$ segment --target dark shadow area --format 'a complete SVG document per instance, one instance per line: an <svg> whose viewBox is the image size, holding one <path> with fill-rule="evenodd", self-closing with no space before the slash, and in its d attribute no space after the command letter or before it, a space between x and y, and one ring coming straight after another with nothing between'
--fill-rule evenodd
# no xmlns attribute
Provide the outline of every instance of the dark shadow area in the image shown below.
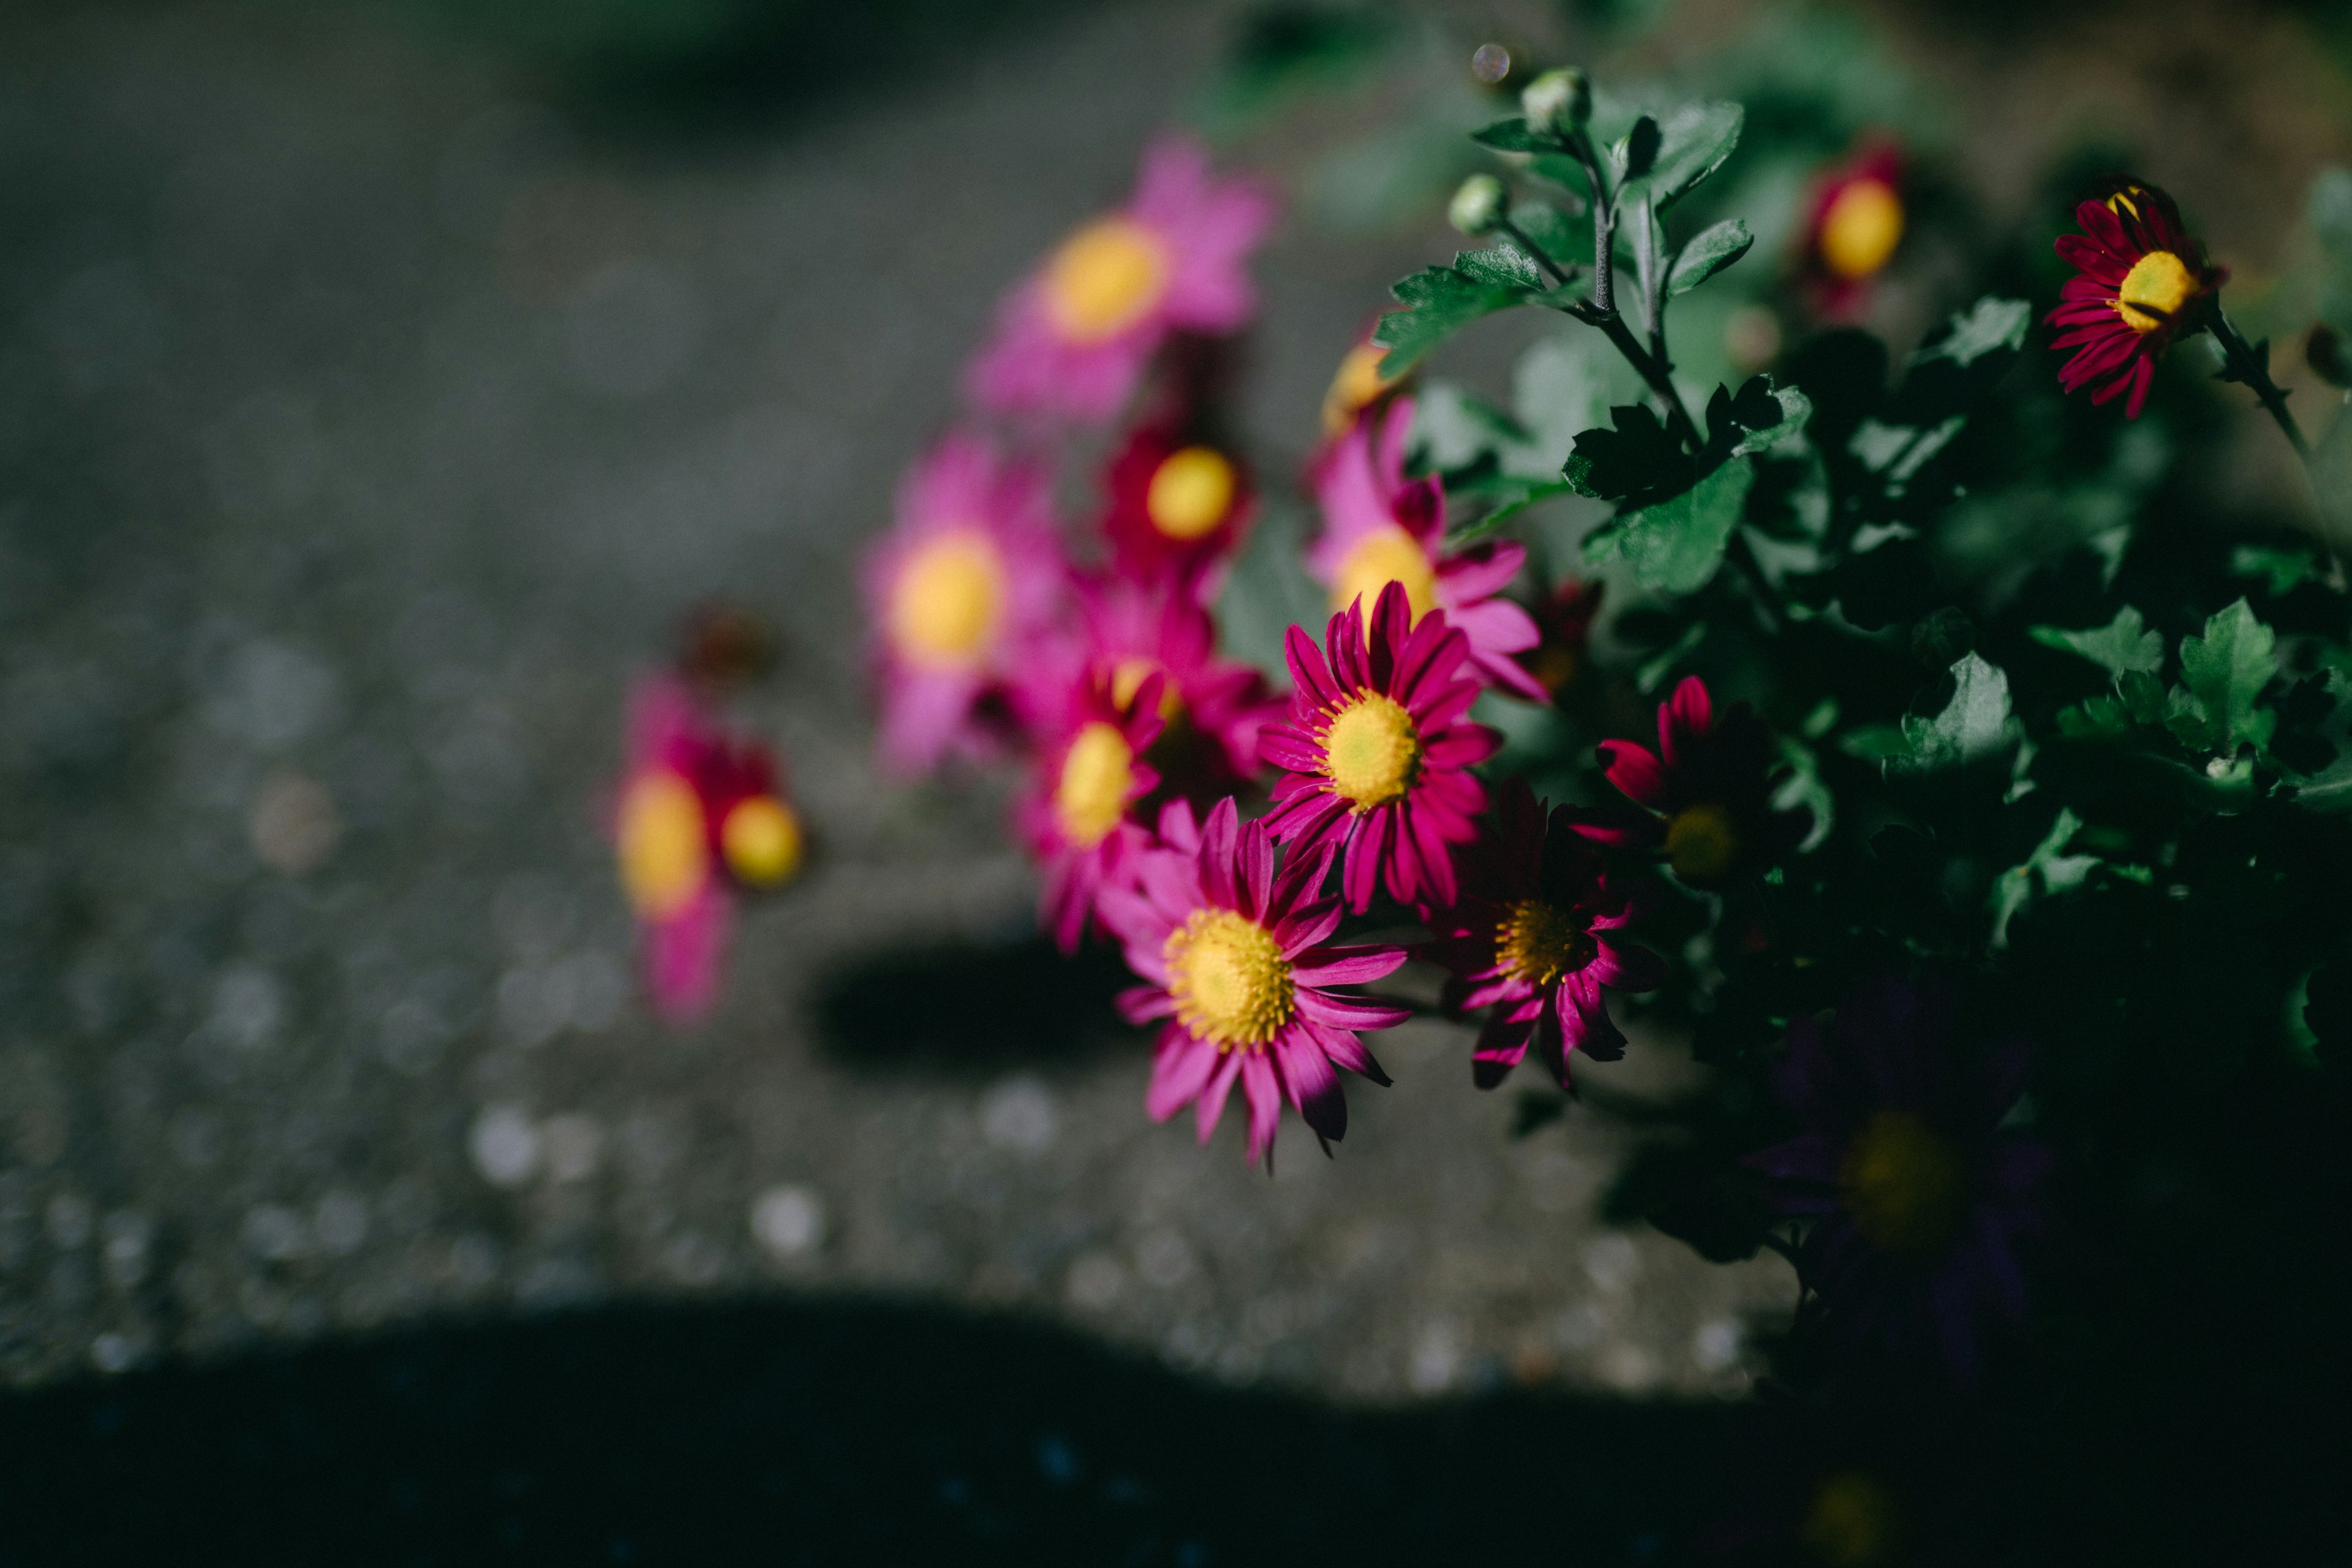
<svg viewBox="0 0 2352 1568"><path fill-rule="evenodd" d="M1701 1503L1743 1417L1734 1409L1513 1396L1398 1413L1349 1412L1284 1394L1213 1389L1057 1331L889 1303L767 1303L631 1309L494 1326L446 1326L47 1391L0 1405L0 1563L235 1561L245 1563L829 1563L996 1562L1195 1565L1257 1562L1608 1563L1676 1560L1707 1519Z"/></svg>
<svg viewBox="0 0 2352 1568"><path fill-rule="evenodd" d="M1135 984L1117 950L1097 943L1066 959L1041 936L1016 942L944 942L892 950L855 962L821 982L812 1011L826 1053L854 1068L992 1075L1009 1067L1052 1062L1122 1037L1127 1028L1112 1005L1118 992Z"/></svg>

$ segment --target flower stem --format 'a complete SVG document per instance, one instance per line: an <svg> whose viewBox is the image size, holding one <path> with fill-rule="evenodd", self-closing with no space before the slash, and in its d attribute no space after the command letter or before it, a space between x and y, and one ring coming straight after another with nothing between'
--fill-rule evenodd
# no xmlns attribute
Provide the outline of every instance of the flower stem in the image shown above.
<svg viewBox="0 0 2352 1568"><path fill-rule="evenodd" d="M2287 394L2275 384L2269 373L2266 354L2256 352L2217 304L2213 310L2210 329L2224 353L2227 378L2245 384L2277 424L2309 474L2314 453L2286 405Z"/></svg>

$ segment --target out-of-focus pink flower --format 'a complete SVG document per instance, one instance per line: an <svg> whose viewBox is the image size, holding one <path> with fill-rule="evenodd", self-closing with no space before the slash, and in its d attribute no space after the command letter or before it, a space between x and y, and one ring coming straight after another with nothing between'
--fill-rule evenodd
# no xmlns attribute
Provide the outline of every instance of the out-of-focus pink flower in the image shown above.
<svg viewBox="0 0 2352 1568"><path fill-rule="evenodd" d="M1171 331L1228 333L1245 324L1256 305L1244 261L1276 219L1272 192L1254 179L1216 179L1205 150L1188 137L1169 133L1147 149L1135 191L1128 205L1077 229L1004 301L994 335L968 373L969 392L983 408L1011 416L1100 422L1114 418L1130 397L1149 361Z"/></svg>
<svg viewBox="0 0 2352 1568"><path fill-rule="evenodd" d="M1576 832L1599 842L1660 851L1681 880L1695 887L1717 889L1758 874L1802 841L1813 819L1804 807L1777 808L1772 799L1788 769L1777 766L1772 739L1763 721L1743 701L1717 715L1703 681L1687 676L1658 710L1658 751L1627 740L1603 741L1599 748L1609 779L1639 811L1576 822Z"/></svg>
<svg viewBox="0 0 2352 1568"><path fill-rule="evenodd" d="M1831 316L1850 314L1865 300L1871 282L1890 264L1905 233L1906 216L1902 193L1904 161L1898 149L1883 143L1868 147L1822 177L1814 187L1802 236L1801 268L1810 281L1821 310Z"/></svg>
<svg viewBox="0 0 2352 1568"><path fill-rule="evenodd" d="M1512 656L1537 646L1540 633L1525 608L1500 595L1525 563L1525 546L1496 539L1449 555L1440 553L1446 525L1443 488L1434 475L1408 482L1403 474L1403 450L1416 407L1412 398L1398 396L1368 412L1318 461L1311 475L1325 525L1306 556L1309 573L1330 590L1331 609L1341 612L1360 597L1368 609L1390 582L1403 587L1415 621L1438 609L1466 638L1470 660L1483 682L1532 702L1549 702L1550 694Z"/></svg>
<svg viewBox="0 0 2352 1568"><path fill-rule="evenodd" d="M1566 701L1588 669L1591 630L1601 606L1606 583L1562 580L1550 597L1538 604L1533 615L1540 635L1537 645L1517 656L1522 666L1549 694L1555 704Z"/></svg>
<svg viewBox="0 0 2352 1568"><path fill-rule="evenodd" d="M1260 770L1260 735L1287 710L1287 699L1268 692L1263 674L1251 665L1216 655L1214 623L1191 586L1190 574L1175 574L1143 583L1116 576L1081 582L1078 599L1087 668L1108 675L1118 700L1126 700L1153 674L1167 677L1158 704L1167 725L1153 751L1166 786L1203 803L1255 777Z"/></svg>
<svg viewBox="0 0 2352 1568"><path fill-rule="evenodd" d="M1381 366L1388 352L1370 341L1378 324L1377 319L1363 331L1341 360L1325 394L1320 411L1321 434L1325 442L1335 442L1345 437L1360 416L1406 384L1412 375L1391 379L1381 374Z"/></svg>
<svg viewBox="0 0 2352 1568"><path fill-rule="evenodd" d="M1307 851L1343 853L1342 883L1348 905L1362 913L1381 884L1400 901L1452 905L1457 897L1451 849L1475 837L1474 819L1486 805L1485 789L1468 769L1493 754L1500 742L1495 731L1464 718L1480 688L1465 678L1464 635L1436 611L1412 625L1404 588L1392 581L1380 591L1368 636L1360 605L1353 601L1329 622L1323 651L1296 625L1288 630L1286 651L1294 683L1292 718L1266 731L1261 745L1265 759L1288 772L1273 787L1276 808L1265 820L1276 838Z"/></svg>
<svg viewBox="0 0 2352 1568"><path fill-rule="evenodd" d="M1163 727L1160 695L1169 679L1160 671L1147 672L1125 693L1114 693L1115 675L1099 669L1069 691L1056 731L1040 754L1030 787L1016 807L1016 826L1045 869L1040 914L1062 952L1075 952L1096 911L1100 892L1122 875L1125 863L1148 841L1149 833L1129 819L1130 809L1159 784L1159 774L1142 758Z"/></svg>
<svg viewBox="0 0 2352 1568"><path fill-rule="evenodd" d="M1425 954L1453 973L1448 1001L1462 1010L1490 1008L1474 1051L1474 1078L1481 1089L1496 1086L1532 1047L1565 1089L1570 1086L1570 1057L1580 1050L1596 1061L1622 1056L1624 1038L1607 1014L1602 988L1646 992L1664 983L1664 966L1654 954L1622 941L1622 929L1632 917L1626 898L1611 888L1601 857L1570 831L1568 807L1546 814L1523 778L1511 778L1502 786L1488 832L1460 857L1461 897L1453 908L1427 915L1435 936Z"/></svg>
<svg viewBox="0 0 2352 1568"><path fill-rule="evenodd" d="M1190 438L1181 421L1166 420L1138 426L1110 464L1106 477L1109 500L1104 519L1116 569L1124 575L1148 580L1180 572L1187 575L1204 599L1213 597L1220 574L1213 569L1238 550L1256 510L1256 499L1247 473L1234 455L1214 443Z"/></svg>
<svg viewBox="0 0 2352 1568"><path fill-rule="evenodd" d="M886 767L903 776L927 772L951 752L984 757L997 749L998 736L979 711L992 698L1002 697L1063 609L1068 573L1053 520L1048 475L1036 466L1003 462L983 440L958 432L944 438L915 467L899 488L895 528L868 552L863 578L882 698L881 755Z"/></svg>
<svg viewBox="0 0 2352 1568"><path fill-rule="evenodd" d="M621 879L639 923L646 984L656 1011L667 1021L685 1025L702 1016L716 1000L736 891L779 887L797 874L805 854L800 816L784 798L772 754L758 743L729 736L704 714L683 682L670 675L640 679L629 697L626 763L613 826Z"/></svg>
<svg viewBox="0 0 2352 1568"><path fill-rule="evenodd" d="M1162 1121L1188 1104L1194 1105L1199 1139L1207 1142L1237 1079L1248 1108L1247 1158L1269 1162L1281 1107L1286 1100L1328 1146L1345 1135L1346 1106L1335 1066L1389 1083L1357 1033L1402 1023L1409 1011L1331 989L1381 979L1405 962L1402 947L1328 947L1342 916L1338 900L1318 898L1330 865L1330 848L1294 847L1276 874L1275 847L1263 820L1243 825L1231 797L1219 803L1197 829L1189 805L1173 801L1163 809L1157 844L1139 858L1131 885L1105 890L1100 901L1104 921L1123 942L1129 965L1147 984L1121 995L1121 1011L1134 1024L1166 1018L1157 1045L1146 1110Z"/></svg>

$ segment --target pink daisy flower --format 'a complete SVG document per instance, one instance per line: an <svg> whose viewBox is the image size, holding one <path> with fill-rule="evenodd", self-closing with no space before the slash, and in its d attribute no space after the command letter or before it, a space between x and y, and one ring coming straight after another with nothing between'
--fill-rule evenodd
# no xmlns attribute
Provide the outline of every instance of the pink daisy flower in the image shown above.
<svg viewBox="0 0 2352 1568"><path fill-rule="evenodd" d="M1602 988L1647 992L1664 982L1664 965L1654 955L1615 936L1632 917L1627 898L1611 889L1601 857L1572 833L1569 807L1546 813L1522 778L1504 784L1489 832L1461 857L1462 895L1455 906L1427 917L1436 937L1424 954L1452 972L1447 1001L1458 1010L1490 1009L1474 1051L1474 1078L1479 1088L1492 1089L1534 1047L1564 1089L1570 1085L1570 1057L1580 1050L1597 1061L1622 1057L1624 1040L1602 1004Z"/></svg>
<svg viewBox="0 0 2352 1568"><path fill-rule="evenodd" d="M944 437L911 471L899 488L894 530L868 552L863 576L882 693L881 755L887 767L904 776L928 772L951 752L985 756L998 739L982 713L986 704L1001 696L1063 605L1067 573L1052 515L1048 475L1040 468L1003 463L988 444L959 432Z"/></svg>
<svg viewBox="0 0 2352 1568"><path fill-rule="evenodd" d="M1237 1079L1248 1110L1247 1158L1269 1162L1282 1104L1292 1105L1327 1149L1345 1135L1346 1108L1336 1066L1386 1086L1390 1081L1364 1047L1358 1031L1390 1027L1410 1016L1407 1010L1332 990L1383 978L1405 962L1404 948L1326 946L1342 918L1339 901L1316 897L1330 868L1330 849L1291 850L1277 874L1273 843L1263 820L1243 825L1231 797L1218 803L1197 831L1189 805L1173 801L1161 813L1159 846L1140 858L1132 885L1104 891L1102 918L1123 942L1129 963L1147 983L1122 994L1121 1011L1134 1024L1166 1018L1156 1048L1146 1109L1155 1121L1165 1121L1188 1103L1194 1106L1199 1139L1207 1142Z"/></svg>
<svg viewBox="0 0 2352 1568"><path fill-rule="evenodd" d="M1382 881L1399 901L1452 905L1457 897L1451 847L1475 839L1474 819L1487 804L1484 788L1468 770L1498 749L1497 733L1464 717L1480 689L1475 679L1465 679L1466 639L1439 611L1412 623L1404 585L1392 582L1380 590L1368 633L1359 602L1352 602L1328 624L1324 651L1296 625L1286 634L1286 655L1295 687L1291 721L1267 730L1261 747L1265 759L1288 772L1273 787L1276 808L1265 820L1277 840L1343 853L1342 885L1349 906L1364 912Z"/></svg>
<svg viewBox="0 0 2352 1568"><path fill-rule="evenodd" d="M1191 439L1179 422L1165 421L1138 426L1111 463L1106 478L1110 499L1104 522L1118 568L1128 575L1149 579L1174 572L1188 574L1204 600L1213 597L1217 574L1209 569L1238 551L1255 511L1256 499L1247 474L1233 453L1212 442Z"/></svg>
<svg viewBox="0 0 2352 1568"><path fill-rule="evenodd" d="M1844 163L1828 172L1815 184L1801 237L1801 266L1822 312L1834 316L1852 314L1867 303L1872 283L1891 264L1905 232L1906 215L1902 195L1906 171L1902 152L1889 143L1867 146Z"/></svg>
<svg viewBox="0 0 2352 1568"><path fill-rule="evenodd" d="M1368 412L1318 462L1310 474L1325 525L1306 556L1309 574L1330 589L1330 608L1339 612L1360 598L1369 605L1390 582L1404 587L1414 620L1441 610L1467 640L1470 660L1485 683L1532 702L1548 703L1550 694L1513 656L1538 645L1540 632L1527 611L1500 594L1525 564L1525 546L1496 539L1450 555L1440 555L1446 517L1442 486L1434 475L1408 482L1403 474L1403 451L1415 410L1413 399L1400 395Z"/></svg>
<svg viewBox="0 0 2352 1568"><path fill-rule="evenodd" d="M2138 418L2152 384L2156 362L2177 338L2201 331L2227 269L2208 264L2199 240L2188 231L2170 195L2122 174L2100 181L2097 195L2078 205L2075 216L2083 234L2061 236L2054 243L2058 255L2078 272L2063 285L2060 304L2044 320L2060 330L2051 347L2074 351L2060 373L2061 384L2069 394L2090 386L2095 405L2125 396L2126 417Z"/></svg>
<svg viewBox="0 0 2352 1568"><path fill-rule="evenodd" d="M1100 422L1113 417L1129 400L1149 361L1172 331L1228 333L1246 323L1256 299L1244 263L1276 219L1272 192L1255 180L1214 178L1206 151L1190 138L1171 134L1156 140L1145 153L1137 186L1128 205L1077 229L1003 303L995 333L967 374L970 395L990 412Z"/></svg>
<svg viewBox="0 0 2352 1568"><path fill-rule="evenodd" d="M1762 721L1742 701L1717 715L1702 680L1687 676L1658 711L1659 750L1654 753L1636 742L1603 741L1599 747L1610 780L1639 811L1614 821L1579 820L1575 831L1598 842L1662 851L1679 879L1696 888L1719 888L1756 874L1802 841L1811 824L1811 813L1802 807L1776 809L1772 798L1788 770L1776 767L1771 735Z"/></svg>
<svg viewBox="0 0 2352 1568"><path fill-rule="evenodd" d="M1168 723L1154 751L1170 784L1190 795L1230 794L1234 786L1256 777L1261 731L1282 718L1286 700L1269 693L1262 673L1247 663L1216 656L1214 625L1185 574L1142 583L1118 577L1080 583L1077 593L1090 668L1109 673L1116 698L1127 700L1151 674L1165 675L1159 711Z"/></svg>
<svg viewBox="0 0 2352 1568"><path fill-rule="evenodd" d="M1168 678L1151 670L1123 695L1115 694L1109 672L1098 672L1071 690L1059 734L1041 755L1029 790L1016 808L1017 827L1045 869L1040 916L1064 952L1075 952L1097 910L1099 892L1120 876L1126 862L1148 842L1148 835L1129 818L1131 808L1159 784L1159 774L1142 758L1163 727L1160 698Z"/></svg>
<svg viewBox="0 0 2352 1568"><path fill-rule="evenodd" d="M664 674L637 681L629 697L626 767L613 823L618 869L639 925L646 984L656 1011L671 1023L692 1023L715 1002L736 890L777 888L797 874L804 856L804 836L799 816L782 796L772 755L756 743L730 738L709 721L679 679Z"/></svg>

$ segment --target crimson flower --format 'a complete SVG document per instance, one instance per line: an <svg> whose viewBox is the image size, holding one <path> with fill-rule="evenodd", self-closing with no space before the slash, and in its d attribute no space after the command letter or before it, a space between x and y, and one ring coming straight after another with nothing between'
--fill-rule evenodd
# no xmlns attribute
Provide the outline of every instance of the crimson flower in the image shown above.
<svg viewBox="0 0 2352 1568"><path fill-rule="evenodd" d="M1153 671L1121 697L1109 672L1100 671L1069 691L1056 731L1040 753L1030 787L1014 809L1018 830L1045 868L1040 914L1063 952L1075 952L1096 911L1101 890L1120 876L1129 858L1142 847L1148 835L1129 817L1134 805L1159 784L1159 774L1141 759L1163 727L1160 696L1168 678Z"/></svg>
<svg viewBox="0 0 2352 1568"><path fill-rule="evenodd" d="M1276 839L1313 851L1328 849L1342 855L1342 887L1350 909L1362 913L1382 882L1399 901L1451 905L1457 896L1451 848L1475 838L1474 817L1486 807L1486 790L1469 771L1500 746L1496 731L1465 718L1481 688L1466 672L1467 639L1436 610L1414 623L1405 587L1391 581L1378 595L1368 637L1360 604L1352 603L1329 621L1323 650L1297 625L1287 630L1286 650L1294 685L1291 721L1268 729L1261 743L1265 759L1286 772L1272 789L1276 806L1265 820Z"/></svg>
<svg viewBox="0 0 2352 1568"><path fill-rule="evenodd" d="M1167 723L1152 751L1167 786L1194 795L1221 795L1258 774L1261 733L1286 712L1286 700L1268 692L1264 676L1254 665L1217 656L1215 625L1192 586L1189 573L1142 583L1116 576L1077 584L1083 656L1090 670L1109 672L1115 697L1124 703L1153 674L1164 676L1158 710Z"/></svg>
<svg viewBox="0 0 2352 1568"><path fill-rule="evenodd" d="M1172 801L1163 810L1156 846L1138 858L1129 884L1103 890L1099 907L1104 922L1122 940L1129 966L1147 983L1121 994L1120 1010L1134 1024L1166 1018L1157 1043L1146 1110L1158 1121L1192 1104L1201 1142L1209 1141L1236 1080L1248 1105L1247 1158L1269 1162L1282 1104L1291 1105L1327 1147L1345 1135L1347 1108L1335 1068L1345 1068L1385 1087L1390 1081L1362 1044L1358 1031L1391 1027L1410 1012L1332 989L1384 978L1406 960L1402 946L1327 946L1342 918L1339 900L1317 897L1329 871L1331 850L1292 848L1276 871L1275 847L1263 818L1243 826L1229 796L1198 827L1187 804Z"/></svg>
<svg viewBox="0 0 2352 1568"><path fill-rule="evenodd" d="M1896 148L1883 144L1866 149L1826 175L1816 187L1803 236L1803 264L1823 310L1834 314L1848 311L1863 300L1872 280L1890 264L1903 237L1907 218L1901 193L1905 162Z"/></svg>
<svg viewBox="0 0 2352 1568"><path fill-rule="evenodd" d="M1566 700L1587 668L1591 630L1601 606L1606 583L1565 580L1532 613L1540 636L1538 644L1517 656L1519 663L1557 704Z"/></svg>
<svg viewBox="0 0 2352 1568"><path fill-rule="evenodd" d="M1110 464L1107 477L1109 500L1104 524L1120 574L1147 581L1171 572L1186 572L1203 598L1213 596L1216 574L1207 568L1231 556L1240 546L1255 510L1255 498L1246 472L1233 453L1212 442L1191 439L1180 422L1163 420L1137 426Z"/></svg>
<svg viewBox="0 0 2352 1568"><path fill-rule="evenodd" d="M1770 732L1746 703L1735 703L1717 717L1703 681L1688 676L1659 709L1657 752L1628 740L1604 741L1599 747L1610 781L1640 810L1626 817L1579 820L1575 829L1588 838L1609 844L1662 851L1679 879L1696 888L1719 888L1756 873L1801 841L1811 826L1811 813L1804 808L1776 809L1772 795L1787 770L1775 770Z"/></svg>
<svg viewBox="0 0 2352 1568"><path fill-rule="evenodd" d="M2177 336L2202 330L2205 311L2227 275L2226 269L2206 264L2200 245L2187 230L2170 195L2117 174L2101 182L2105 194L2079 204L2074 216L2084 234L2061 236L2055 242L2057 254L2079 273L2063 286L2060 304L2045 320L2059 330L2052 347L2076 351L2059 374L2062 385L2069 394L2090 385L2095 405L2126 396L2126 416L2137 419L2144 406L2158 359Z"/></svg>
<svg viewBox="0 0 2352 1568"><path fill-rule="evenodd" d="M1454 907L1426 916L1436 937L1423 954L1451 972L1447 1000L1458 1011L1490 1008L1474 1051L1474 1079L1482 1089L1494 1088L1534 1048L1564 1089L1570 1086L1570 1057L1580 1050L1596 1061L1622 1057L1624 1039L1604 1008L1602 988L1646 992L1664 983L1664 964L1653 954L1621 939L1631 914L1625 895L1610 888L1601 856L1571 831L1569 807L1548 811L1517 776L1503 785L1488 831L1460 858L1461 896Z"/></svg>

